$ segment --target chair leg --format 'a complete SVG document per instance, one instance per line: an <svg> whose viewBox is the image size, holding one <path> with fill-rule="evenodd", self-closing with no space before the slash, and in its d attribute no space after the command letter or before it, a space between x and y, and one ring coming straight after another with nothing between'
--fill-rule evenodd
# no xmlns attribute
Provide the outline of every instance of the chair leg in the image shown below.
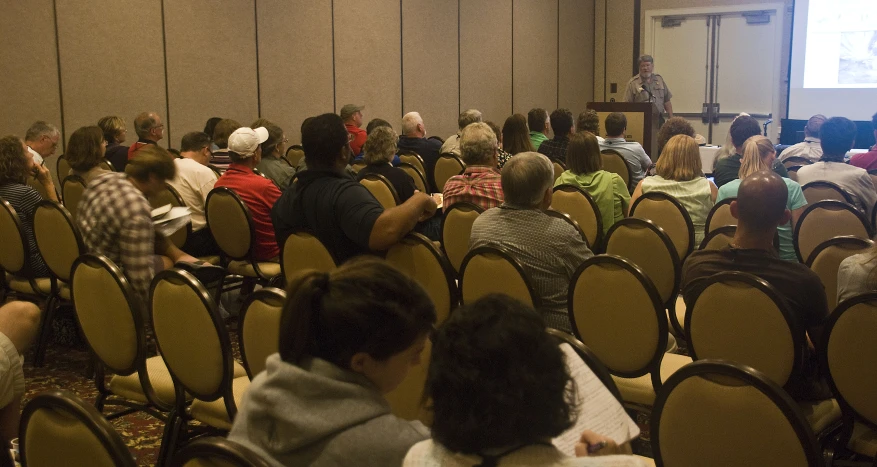
<svg viewBox="0 0 877 467"><path fill-rule="evenodd" d="M177 412L176 408L169 413L161 442L159 453L156 462L156 466L161 467L170 465L170 461L173 456L180 439L181 433L184 428L185 420Z"/></svg>
<svg viewBox="0 0 877 467"><path fill-rule="evenodd" d="M34 367L42 367L44 362L45 353L52 330L52 321L53 321L59 299L56 295L51 295L46 302L46 310L41 325L34 356Z"/></svg>

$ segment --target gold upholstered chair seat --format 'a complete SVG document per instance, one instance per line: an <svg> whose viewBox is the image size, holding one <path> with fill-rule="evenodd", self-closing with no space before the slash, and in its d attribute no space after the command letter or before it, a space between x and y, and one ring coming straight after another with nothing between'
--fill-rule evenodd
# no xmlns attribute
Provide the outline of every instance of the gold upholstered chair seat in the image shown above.
<svg viewBox="0 0 877 467"><path fill-rule="evenodd" d="M877 456L877 430L868 427L862 423L855 423L848 446L852 450L857 453L871 457Z"/></svg>
<svg viewBox="0 0 877 467"><path fill-rule="evenodd" d="M51 282L49 278L37 278L33 280L33 287L28 279L6 273L6 283L10 289L16 292L27 294L48 295L51 291Z"/></svg>
<svg viewBox="0 0 877 467"><path fill-rule="evenodd" d="M228 266L227 269L230 274L235 274L250 277L259 277L252 263L248 261L231 261ZM280 263L270 262L258 262L257 264L262 274L269 277L273 277L279 275L281 272L281 268Z"/></svg>
<svg viewBox="0 0 877 467"><path fill-rule="evenodd" d="M613 375L613 379L618 387L624 401L650 407L654 404L656 394L651 381L651 375L648 373L644 375L636 378L626 378ZM660 369L661 381L664 382L675 372L687 364L691 363L692 359L686 356L666 353L661 361Z"/></svg>
<svg viewBox="0 0 877 467"><path fill-rule="evenodd" d="M213 401L208 402L197 399L193 400L190 410L190 414L192 418L198 421L223 430L230 430L232 422L228 414L223 398L221 397ZM248 388L250 384L250 380L244 371L243 376L236 376L232 383L232 391L235 405L239 407L244 393ZM243 372L243 368L236 364L236 371L239 366Z"/></svg>

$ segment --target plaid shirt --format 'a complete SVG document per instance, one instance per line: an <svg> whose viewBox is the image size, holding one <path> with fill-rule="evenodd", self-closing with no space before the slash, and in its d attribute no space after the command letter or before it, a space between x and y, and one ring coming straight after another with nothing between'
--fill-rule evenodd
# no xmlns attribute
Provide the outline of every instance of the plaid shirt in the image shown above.
<svg viewBox="0 0 877 467"><path fill-rule="evenodd" d="M486 210L501 205L504 199L500 173L492 167L480 166L471 166L466 168L463 174L451 177L445 184L443 192L443 208L447 209L457 202L468 202L480 206Z"/></svg>
<svg viewBox="0 0 877 467"><path fill-rule="evenodd" d="M565 136L561 137L554 137L556 138L543 141L539 147L538 152L547 156L551 160L560 162L566 164L566 152L569 141L569 137Z"/></svg>
<svg viewBox="0 0 877 467"><path fill-rule="evenodd" d="M95 179L86 190L78 207L77 222L87 248L91 252L106 256L122 269L133 288L139 301L145 305L148 299L150 283L154 275L155 231L152 223L150 206L142 192L133 185L124 173L109 173Z"/></svg>

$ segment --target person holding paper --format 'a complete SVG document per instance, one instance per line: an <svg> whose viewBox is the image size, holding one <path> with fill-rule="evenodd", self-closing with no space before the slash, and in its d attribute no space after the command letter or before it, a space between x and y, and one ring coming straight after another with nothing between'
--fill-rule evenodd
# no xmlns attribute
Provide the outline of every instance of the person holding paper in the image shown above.
<svg viewBox="0 0 877 467"><path fill-rule="evenodd" d="M546 331L545 321L535 310L505 295L492 294L456 310L434 335L430 366L425 387L425 396L433 401L432 439L417 443L408 452L403 467L536 466L647 466L641 458L629 455L616 455L629 449L626 443L630 438L618 440L599 435L590 430L573 433L574 451L561 449L555 439L574 427L578 429L582 425L576 423L580 410L576 390L570 391L571 378L564 352ZM609 402L619 405L610 395ZM621 409L625 422L629 419Z"/></svg>

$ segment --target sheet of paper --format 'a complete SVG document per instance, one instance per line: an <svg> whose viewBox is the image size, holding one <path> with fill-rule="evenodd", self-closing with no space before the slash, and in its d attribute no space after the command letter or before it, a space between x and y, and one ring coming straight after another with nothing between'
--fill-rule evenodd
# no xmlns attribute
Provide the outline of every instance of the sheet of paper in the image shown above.
<svg viewBox="0 0 877 467"><path fill-rule="evenodd" d="M156 231L166 237L168 237L182 228L191 222L190 217L190 210L186 207L175 207L162 218L154 221L154 227Z"/></svg>
<svg viewBox="0 0 877 467"><path fill-rule="evenodd" d="M157 225L169 222L175 219L190 215L189 207L173 207L163 216L159 219L154 220L154 224Z"/></svg>
<svg viewBox="0 0 877 467"><path fill-rule="evenodd" d="M575 444L579 441L581 433L585 430L589 430L613 440L620 445L629 441L639 436L640 432L639 428L612 394L569 344L564 343L559 345L565 356L570 375L576 386L576 400L578 408L578 417L575 425L552 441L559 450L571 456L575 456Z"/></svg>

